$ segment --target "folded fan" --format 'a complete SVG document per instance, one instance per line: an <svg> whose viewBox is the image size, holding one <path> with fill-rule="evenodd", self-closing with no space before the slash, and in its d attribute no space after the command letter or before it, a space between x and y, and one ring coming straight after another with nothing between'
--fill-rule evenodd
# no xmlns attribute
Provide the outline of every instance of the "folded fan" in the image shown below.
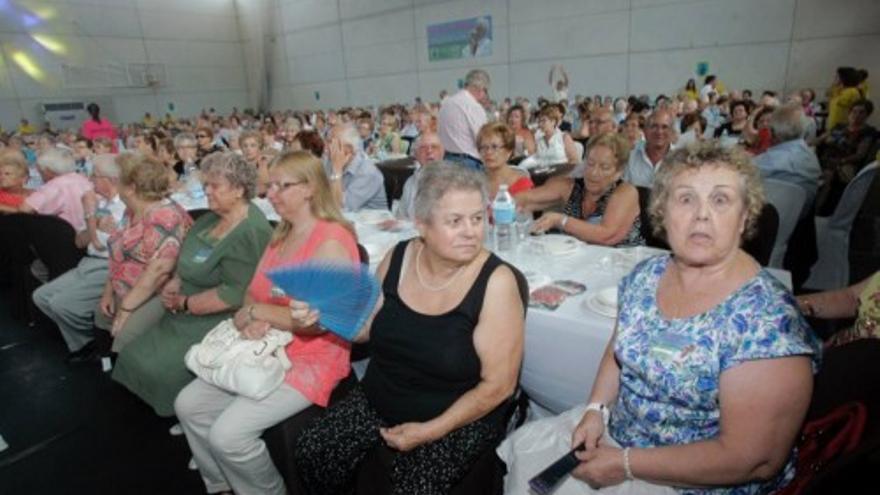
<svg viewBox="0 0 880 495"><path fill-rule="evenodd" d="M287 267L282 267L269 271L267 275L273 283L293 299L305 302L312 308L320 311L319 324L339 336L349 341L353 340L372 312L378 298L380 290L378 282L369 272L369 268L360 264L351 265L322 261L311 261Z"/></svg>

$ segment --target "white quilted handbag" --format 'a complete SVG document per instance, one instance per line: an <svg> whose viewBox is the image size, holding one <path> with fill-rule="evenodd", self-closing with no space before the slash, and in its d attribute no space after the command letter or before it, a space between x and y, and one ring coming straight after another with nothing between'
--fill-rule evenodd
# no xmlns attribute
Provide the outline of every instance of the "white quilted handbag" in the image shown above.
<svg viewBox="0 0 880 495"><path fill-rule="evenodd" d="M185 355L185 362L188 368L200 378L224 390L256 400L262 400L282 384L285 374L291 364L285 352L285 346L293 340L292 333L271 328L261 340L251 340L244 338L236 328L232 319L227 319L219 324L208 333L200 343L193 345Z"/></svg>

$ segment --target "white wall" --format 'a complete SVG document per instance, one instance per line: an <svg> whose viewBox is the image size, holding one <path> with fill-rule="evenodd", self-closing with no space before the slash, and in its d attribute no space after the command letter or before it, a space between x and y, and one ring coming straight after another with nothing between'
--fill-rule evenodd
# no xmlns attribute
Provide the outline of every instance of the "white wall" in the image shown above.
<svg viewBox="0 0 880 495"><path fill-rule="evenodd" d="M0 125L13 128L22 116L34 122L42 122L39 105L45 102L94 100L104 104L107 116L120 121L138 121L147 110L155 115L167 112L169 103L175 103L175 115L191 115L213 105L218 111L229 111L233 106L244 107L248 99L248 86L234 0L0 0ZM167 84L154 90L147 88L95 88L81 89L66 87L62 75L62 64L76 65L146 63L166 63ZM12 57L20 50L45 74L40 81L29 76ZM32 34L47 34L67 49L65 54L55 54L35 43ZM46 20L28 28L22 13L42 15Z"/></svg>
<svg viewBox="0 0 880 495"><path fill-rule="evenodd" d="M809 86L821 91L830 83L835 67L848 64L870 70L872 88L880 87L880 0L589 0L274 0L275 52L272 57L279 74L271 90L273 108L306 108L411 101L416 95L434 101L440 89L452 90L470 67L484 67L493 78L493 96L535 96L549 93L547 74L552 63L562 63L571 77L571 94L675 93L695 72L697 63L704 60L728 87L785 90ZM426 31L428 24L491 14L494 36L492 57L440 62L428 62Z"/></svg>

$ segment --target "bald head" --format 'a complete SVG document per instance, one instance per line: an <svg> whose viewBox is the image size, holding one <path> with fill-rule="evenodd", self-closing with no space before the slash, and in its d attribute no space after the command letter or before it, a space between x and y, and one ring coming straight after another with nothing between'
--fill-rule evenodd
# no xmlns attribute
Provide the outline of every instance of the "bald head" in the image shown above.
<svg viewBox="0 0 880 495"><path fill-rule="evenodd" d="M421 165L425 165L439 161L443 158L445 151L439 137L436 133L428 131L422 134L418 139L416 143L415 154L416 159Z"/></svg>

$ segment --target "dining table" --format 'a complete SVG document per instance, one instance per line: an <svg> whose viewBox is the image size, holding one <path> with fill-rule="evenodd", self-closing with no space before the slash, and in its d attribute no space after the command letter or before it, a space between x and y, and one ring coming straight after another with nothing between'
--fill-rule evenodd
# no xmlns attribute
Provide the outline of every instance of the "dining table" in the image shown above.
<svg viewBox="0 0 880 495"><path fill-rule="evenodd" d="M530 399L531 417L536 418L558 414L585 402L589 396L601 360L616 325L616 306L609 308L600 302L600 296L613 292L615 299L617 283L638 263L652 256L667 256L669 251L644 246L617 248L585 243L573 237L556 234L521 236L514 249L496 254L522 272L529 284L531 302L527 312L525 329L524 358L521 370L520 385ZM355 226L359 241L370 255L370 264L373 269L397 243L415 236L416 232L411 223L394 218L388 213L377 209L346 214ZM576 289L553 309L535 302L536 291L542 288L559 286ZM790 274L783 270L765 268L790 289L791 281ZM491 230L487 234L487 247L491 248Z"/></svg>

